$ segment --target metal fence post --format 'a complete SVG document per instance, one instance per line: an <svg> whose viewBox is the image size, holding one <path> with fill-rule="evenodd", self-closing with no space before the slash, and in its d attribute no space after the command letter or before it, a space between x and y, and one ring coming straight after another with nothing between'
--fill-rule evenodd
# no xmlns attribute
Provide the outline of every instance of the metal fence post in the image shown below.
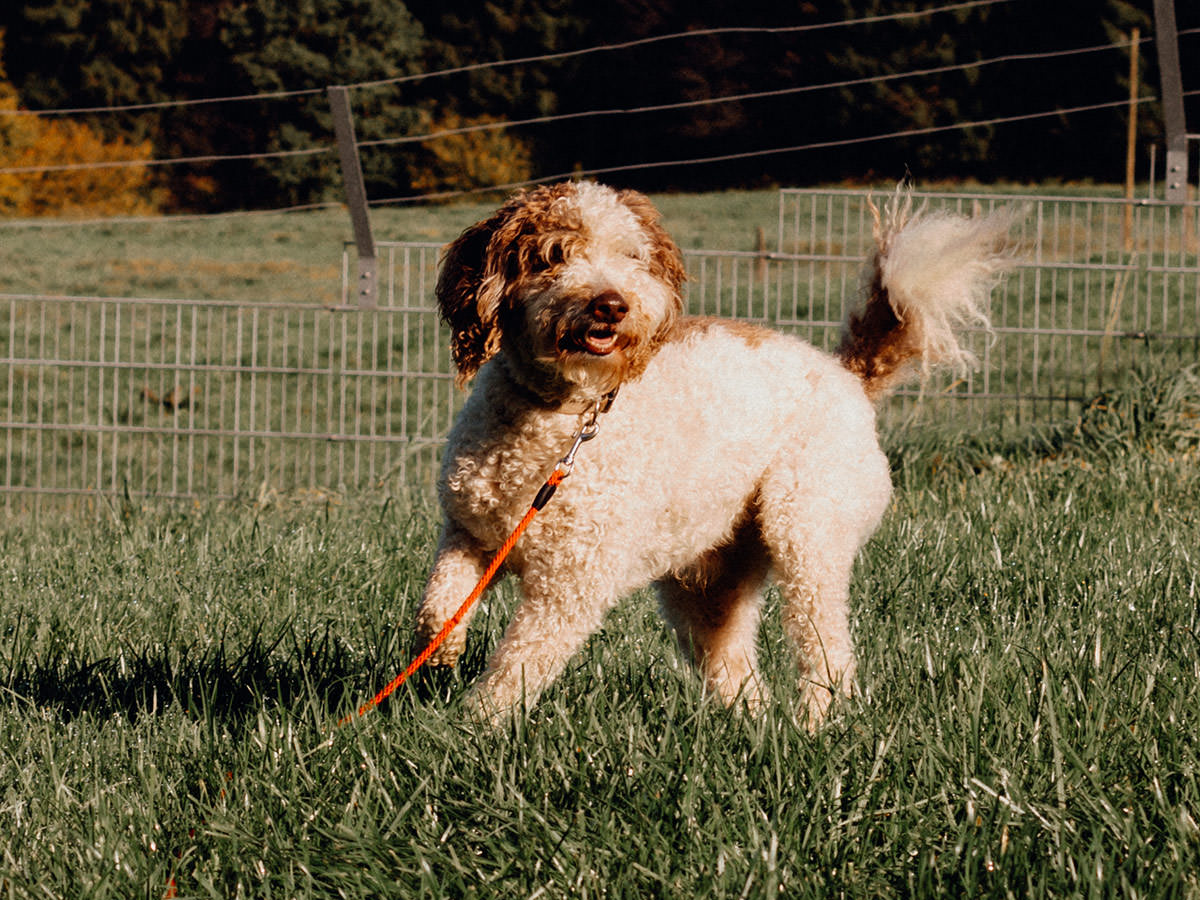
<svg viewBox="0 0 1200 900"><path fill-rule="evenodd" d="M375 308L378 302L378 271L376 249L371 227L367 199L347 89L343 86L332 86L327 89L333 120L345 190L346 199L351 219L357 255L357 295L359 308Z"/></svg>
<svg viewBox="0 0 1200 900"><path fill-rule="evenodd" d="M1154 0L1155 40L1159 65L1167 148L1165 180L1167 202L1181 203L1187 201L1188 168L1187 139L1174 0Z"/></svg>

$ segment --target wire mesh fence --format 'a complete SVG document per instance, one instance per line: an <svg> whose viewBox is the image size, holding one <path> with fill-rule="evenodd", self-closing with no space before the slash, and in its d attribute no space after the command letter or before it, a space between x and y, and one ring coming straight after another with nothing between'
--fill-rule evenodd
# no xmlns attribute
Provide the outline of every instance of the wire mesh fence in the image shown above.
<svg viewBox="0 0 1200 900"><path fill-rule="evenodd" d="M346 259L342 305L328 306L188 300L0 295L0 492L9 511L64 498L93 503L122 498L252 498L277 493L327 496L374 490L393 492L428 489L435 477L442 440L463 397L454 385L447 338L432 299L439 244L390 242L379 247L380 296L377 307L365 310L350 302L352 265ZM969 335L982 367L968 377L936 379L885 404L884 416L951 416L986 428L997 422L1060 420L1143 364L1180 365L1200 361L1200 271L1196 207L1087 198L1005 197L989 194L929 194L916 200L970 214L1020 202L1024 261L994 294L994 333ZM689 312L761 321L832 348L871 241L872 216L863 191L781 191L775 248L748 252L687 251Z"/></svg>
<svg viewBox="0 0 1200 900"><path fill-rule="evenodd" d="M7 297L0 332L0 374L6 391L0 403L0 469L6 506L27 505L28 496L228 498L280 491L333 494L431 481L437 442L445 432L457 403L444 339L429 308L398 305L370 312L341 308L167 300Z"/></svg>
<svg viewBox="0 0 1200 900"><path fill-rule="evenodd" d="M1014 204L1022 213L1017 229L1023 261L992 295L993 334L970 334L970 342L981 363L979 370L961 378L944 378L901 394L923 396L922 407L936 415L943 401L970 401L957 413L990 420L1049 420L1074 415L1081 402L1121 383L1129 372L1148 364L1182 364L1200 359L1200 279L1198 275L1197 205L1181 206L1146 201L1131 203L1119 199L938 193L913 195L919 205L973 216ZM828 348L834 343L845 304L853 300L860 265L871 245L872 215L862 192L783 191L778 228L781 265L777 322Z"/></svg>

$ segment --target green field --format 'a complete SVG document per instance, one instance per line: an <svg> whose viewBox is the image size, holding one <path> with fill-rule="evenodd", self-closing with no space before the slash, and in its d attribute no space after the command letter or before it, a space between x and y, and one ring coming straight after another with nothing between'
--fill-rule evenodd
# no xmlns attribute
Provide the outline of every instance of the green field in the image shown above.
<svg viewBox="0 0 1200 900"><path fill-rule="evenodd" d="M48 227L0 227L0 293L190 298L248 301L331 303L340 301L343 244L353 238L348 215L343 209L317 212L95 225L62 223ZM733 191L718 195L656 195L668 227L683 248L753 250L760 225L771 238L778 207L778 191ZM372 211L373 233L378 241L450 241L469 225L491 214L498 202L492 199L441 207L383 208Z"/></svg>
<svg viewBox="0 0 1200 900"><path fill-rule="evenodd" d="M528 719L494 732L462 717L460 703L516 602L510 581L485 598L458 672L423 672L379 710L340 729L334 724L408 664L410 623L439 532L436 508L384 481L364 491L263 491L226 503L98 495L73 513L53 505L0 522L0 898L327 897L1165 897L1200 898L1200 370L1127 355L1119 389L1089 383L1083 412L1057 423L986 428L941 400L883 416L897 494L882 527L861 555L851 590L862 690L814 734L798 726L794 666L771 603L760 643L772 699L757 717L710 702L643 593L621 605ZM341 212L146 225L0 230L0 292L336 304L346 217ZM750 250L776 217L776 193L655 198L683 248ZM444 241L491 209L492 202L430 210L380 210L374 222L379 239ZM324 348L326 334L281 314L265 363L294 365L290 344ZM166 360L179 313L137 309L149 360ZM116 413L139 425L151 412L135 403L147 370L115 396ZM234 361L245 347L218 329L201 351ZM37 350L41 319L21 324L20 355ZM212 381L202 394L212 408L243 396ZM50 440L21 444L21 453L66 454ZM75 353L68 336L50 350Z"/></svg>
<svg viewBox="0 0 1200 900"><path fill-rule="evenodd" d="M354 238L345 210L90 225L62 223L47 227L0 227L0 293L199 298L223 300L332 303L340 300L342 246ZM770 249L774 249L780 194L774 189L706 194L653 194L667 229L683 250L758 250L760 227ZM491 214L497 204L496 198L436 207L383 207L371 210L375 240L449 242L469 225ZM1050 190L1055 196L1114 196L1114 188L1053 186ZM991 189L1016 194L1032 193L1034 188L1009 185ZM895 186L878 184L878 197L886 196Z"/></svg>
<svg viewBox="0 0 1200 900"><path fill-rule="evenodd" d="M433 510L379 498L336 505L150 507L115 504L97 518L10 523L1 531L0 897L163 897L172 877L180 897L351 897L1200 896L1200 426L1200 386L1192 371L1155 378L1094 408L1075 425L996 441L952 430L888 436L898 493L882 528L863 554L853 584L854 628L860 648L862 693L814 735L797 726L792 662L772 616L761 640L773 701L755 718L707 702L644 595L628 600L526 721L495 733L463 719L458 705L466 680L478 674L514 599L506 582L478 617L460 674L423 674L379 711L340 729L332 724L408 662L408 626L437 534Z"/></svg>

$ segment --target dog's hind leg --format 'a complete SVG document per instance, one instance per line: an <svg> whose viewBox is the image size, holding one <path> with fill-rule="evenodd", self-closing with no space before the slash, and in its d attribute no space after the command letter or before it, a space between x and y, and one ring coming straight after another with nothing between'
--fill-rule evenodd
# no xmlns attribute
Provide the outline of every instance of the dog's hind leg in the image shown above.
<svg viewBox="0 0 1200 900"><path fill-rule="evenodd" d="M717 694L728 706L740 699L753 709L763 702L763 689L757 666L757 639L760 617L762 591L769 567L769 558L755 524L748 521L739 528L732 541L706 552L694 564L659 581L658 585L664 616L673 627L682 648L688 653L703 676L707 688Z"/></svg>
<svg viewBox="0 0 1200 900"><path fill-rule="evenodd" d="M856 660L849 625L848 601L851 572L858 550L875 529L891 495L886 459L876 450L861 457L849 468L831 464L817 478L812 472L777 470L765 480L760 493L762 529L784 602L783 625L799 655L803 693L807 707L810 727L821 722L835 696L851 694L855 687Z"/></svg>
<svg viewBox="0 0 1200 900"><path fill-rule="evenodd" d="M779 586L785 602L782 617L784 629L796 647L801 668L802 692L807 705L810 725L815 725L823 719L833 698L838 695L850 695L854 688L856 663L848 619L848 589L853 553L837 558L832 553L812 553L812 545L800 546L784 542L778 553Z"/></svg>

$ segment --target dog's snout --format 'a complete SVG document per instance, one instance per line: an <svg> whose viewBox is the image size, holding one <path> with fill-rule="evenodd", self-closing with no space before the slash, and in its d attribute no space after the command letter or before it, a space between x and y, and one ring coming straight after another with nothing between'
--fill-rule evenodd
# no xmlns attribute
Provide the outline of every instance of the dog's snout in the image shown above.
<svg viewBox="0 0 1200 900"><path fill-rule="evenodd" d="M622 321L629 312L629 305L621 294L613 290L607 290L595 297L589 305L589 312L596 321L608 324L616 324Z"/></svg>

